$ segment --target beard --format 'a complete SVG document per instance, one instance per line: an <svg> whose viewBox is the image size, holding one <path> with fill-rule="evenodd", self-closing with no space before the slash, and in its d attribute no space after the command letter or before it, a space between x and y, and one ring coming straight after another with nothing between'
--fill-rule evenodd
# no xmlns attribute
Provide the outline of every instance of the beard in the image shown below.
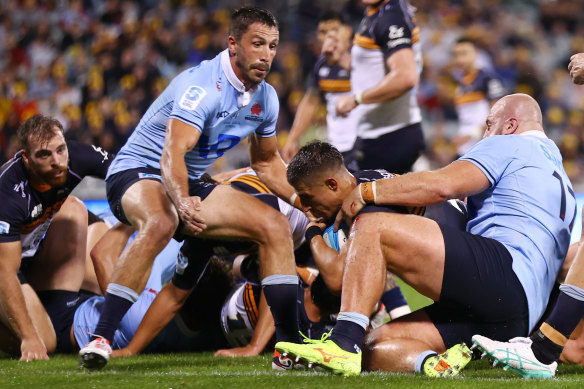
<svg viewBox="0 0 584 389"><path fill-rule="evenodd" d="M52 187L59 187L64 185L67 179L67 175L68 173L67 168L65 168L57 172L53 171L45 173L39 174L39 178L47 184ZM56 173L60 173L59 172L63 172L60 175L56 176Z"/></svg>
<svg viewBox="0 0 584 389"><path fill-rule="evenodd" d="M246 65L244 62L243 58L239 57L236 60L236 64L241 71L242 76L246 79L244 80L255 85L260 84L266 77L270 70L271 66L267 64L263 65L258 64Z"/></svg>

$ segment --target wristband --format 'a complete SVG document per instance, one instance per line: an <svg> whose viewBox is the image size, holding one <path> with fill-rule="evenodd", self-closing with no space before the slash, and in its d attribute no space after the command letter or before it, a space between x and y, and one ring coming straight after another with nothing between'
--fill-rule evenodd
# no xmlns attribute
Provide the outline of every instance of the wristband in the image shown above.
<svg viewBox="0 0 584 389"><path fill-rule="evenodd" d="M323 232L321 228L317 226L313 225L314 226L310 226L305 232L305 237L306 241L310 242L314 237L318 236L322 236L322 232Z"/></svg>
<svg viewBox="0 0 584 389"><path fill-rule="evenodd" d="M354 100L357 105L360 105L362 102L362 91L361 93L357 93L354 97Z"/></svg>
<svg viewBox="0 0 584 389"><path fill-rule="evenodd" d="M300 209L302 208L301 201L297 194L298 193L293 193L289 200L289 203L296 208Z"/></svg>
<svg viewBox="0 0 584 389"><path fill-rule="evenodd" d="M360 199L362 204L364 205L368 203L372 203L375 204L376 200L376 183L374 180L373 182L369 182L361 183L360 186Z"/></svg>

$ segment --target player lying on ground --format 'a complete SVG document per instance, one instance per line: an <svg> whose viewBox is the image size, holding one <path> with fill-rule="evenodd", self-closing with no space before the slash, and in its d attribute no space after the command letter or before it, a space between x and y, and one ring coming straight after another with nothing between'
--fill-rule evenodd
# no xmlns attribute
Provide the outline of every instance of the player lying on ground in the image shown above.
<svg viewBox="0 0 584 389"><path fill-rule="evenodd" d="M537 103L527 95L517 94L503 97L493 107L488 117L484 138L460 159L442 169L362 183L344 201L337 222L344 218L351 229L343 276L341 312L329 338L322 342L300 345L284 342L276 344L276 349L347 375L358 375L362 368L360 347L364 347L363 366L366 370L416 371L432 375L455 375L470 359L470 351L461 342L470 343L473 333L484 332L497 339L527 335L544 311L549 294L567 251L576 210L572 187L563 167L559 149L543 132L541 112ZM365 309L380 298L385 280L386 270L390 270L419 292L435 301L432 305L378 328L363 341L368 322ZM469 219L466 232L414 215L401 213L367 212L367 207L374 205L422 206L468 196ZM331 179L342 165L342 160L328 163L316 180L296 189L303 203L315 198L324 199L338 207L334 194L339 186L347 186L355 178ZM310 157L314 164L323 158L317 154ZM293 171L292 160L287 173Z"/></svg>

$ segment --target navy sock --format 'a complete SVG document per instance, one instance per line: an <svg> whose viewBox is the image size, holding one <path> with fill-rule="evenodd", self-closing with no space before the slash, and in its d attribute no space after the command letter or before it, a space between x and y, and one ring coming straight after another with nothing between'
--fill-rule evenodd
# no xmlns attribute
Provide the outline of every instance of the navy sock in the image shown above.
<svg viewBox="0 0 584 389"><path fill-rule="evenodd" d="M577 326L579 322L584 316L584 301L578 300L568 295L562 291L559 296L549 317L544 321L567 338L569 338L571 334Z"/></svg>
<svg viewBox="0 0 584 389"><path fill-rule="evenodd" d="M338 320L333 330L329 339L335 342L339 347L348 352L356 353L360 352L365 333L365 329L360 325L354 322L346 320Z"/></svg>
<svg viewBox="0 0 584 389"><path fill-rule="evenodd" d="M562 291L559 296L550 315L544 324L548 325L568 339L584 315L584 301L573 298ZM538 330L535 334L530 337L533 342L532 346L532 350L537 359L542 363L549 364L559 359L560 354L563 350L564 344L558 344L546 337L542 331Z"/></svg>
<svg viewBox="0 0 584 389"><path fill-rule="evenodd" d="M134 302L110 293L105 296L105 301L101 312L99 321L94 331L95 336L92 336L91 340L93 340L97 337L102 337L110 341L110 344L113 340L114 334L121 320L133 304Z"/></svg>
<svg viewBox="0 0 584 389"><path fill-rule="evenodd" d="M268 304L272 313L274 320L276 332L276 341L299 343L301 342L299 331L298 308L297 304L298 290L298 284L270 284L262 286Z"/></svg>
<svg viewBox="0 0 584 389"><path fill-rule="evenodd" d="M385 292L382 295L381 300L385 306L385 308L388 313L395 308L407 305L407 302L403 295L399 286L397 286Z"/></svg>

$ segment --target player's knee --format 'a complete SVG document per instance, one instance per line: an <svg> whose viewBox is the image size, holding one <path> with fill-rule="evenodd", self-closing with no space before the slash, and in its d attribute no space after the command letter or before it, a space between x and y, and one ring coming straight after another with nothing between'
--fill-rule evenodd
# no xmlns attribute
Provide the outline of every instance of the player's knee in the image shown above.
<svg viewBox="0 0 584 389"><path fill-rule="evenodd" d="M66 218L66 219L78 221L87 225L87 209L85 205L81 200L74 196L69 196L65 201L59 210L55 218Z"/></svg>
<svg viewBox="0 0 584 389"><path fill-rule="evenodd" d="M277 242L281 244L283 242L290 239L292 235L290 225L288 219L281 213L277 212L273 212L264 218L264 219L261 223L261 233L265 240L269 242Z"/></svg>
<svg viewBox="0 0 584 389"><path fill-rule="evenodd" d="M146 235L154 243L161 242L168 243L175 233L178 226L178 220L167 215L163 214L155 214L148 218L144 226L140 232Z"/></svg>

